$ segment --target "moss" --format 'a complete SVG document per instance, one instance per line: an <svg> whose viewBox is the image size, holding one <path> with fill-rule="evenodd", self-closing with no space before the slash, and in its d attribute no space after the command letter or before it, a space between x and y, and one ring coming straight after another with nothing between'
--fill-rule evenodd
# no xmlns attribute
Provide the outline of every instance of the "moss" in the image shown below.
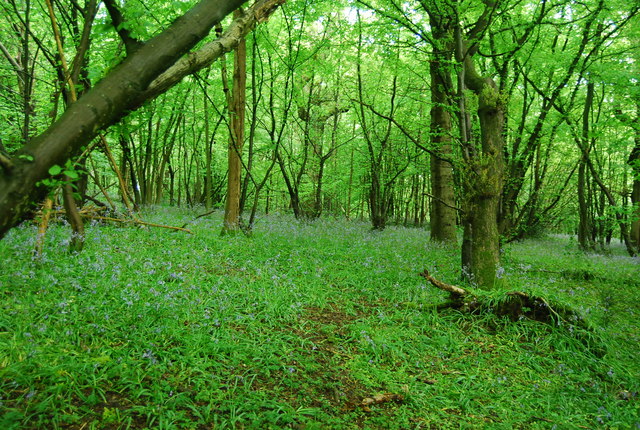
<svg viewBox="0 0 640 430"><path fill-rule="evenodd" d="M507 95L500 92L498 89L491 85L485 84L481 92L479 99L479 110L496 110L507 104Z"/></svg>

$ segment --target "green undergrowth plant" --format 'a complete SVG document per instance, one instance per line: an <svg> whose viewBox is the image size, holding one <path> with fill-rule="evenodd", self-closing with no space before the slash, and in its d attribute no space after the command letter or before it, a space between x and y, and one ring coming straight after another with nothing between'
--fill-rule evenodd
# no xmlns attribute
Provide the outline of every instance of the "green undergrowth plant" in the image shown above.
<svg viewBox="0 0 640 430"><path fill-rule="evenodd" d="M286 215L273 214L259 218L251 236L220 236L222 213L196 219L194 210L157 207L141 214L146 221L177 226L188 222L193 235L164 229L89 223L83 253L67 254L68 228L56 223L50 227L42 259L31 259L36 229L31 223L12 230L0 244L0 428L144 429L252 428L359 429L398 428L632 428L638 425L638 289L634 287L639 263L614 251L611 256L567 255L565 238L548 238L510 245L504 252L504 269L511 288L572 305L592 327L603 353L566 326L544 324L525 318L516 322L489 313L466 314L453 310L437 310L447 294L428 285L417 273L427 265L438 278L453 283L460 278L458 249L429 243L425 230L392 226L381 232L371 230L367 222L322 219L302 223ZM598 275L591 278L564 276L561 271L576 268Z"/></svg>

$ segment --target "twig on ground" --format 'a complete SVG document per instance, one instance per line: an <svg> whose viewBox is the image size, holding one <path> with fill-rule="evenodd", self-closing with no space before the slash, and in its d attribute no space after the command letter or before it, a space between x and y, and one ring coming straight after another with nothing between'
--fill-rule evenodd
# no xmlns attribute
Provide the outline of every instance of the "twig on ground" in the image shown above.
<svg viewBox="0 0 640 430"><path fill-rule="evenodd" d="M454 285L445 283L432 277L426 269L418 275L428 280L431 284L440 289L451 293L457 296L465 296L469 294L469 292L462 288Z"/></svg>
<svg viewBox="0 0 640 430"><path fill-rule="evenodd" d="M182 228L184 229L188 224L193 222L198 219L211 214L215 212L218 209L214 209L212 210L207 212L203 214L196 216L193 220L189 221L182 225L181 229Z"/></svg>
<svg viewBox="0 0 640 430"><path fill-rule="evenodd" d="M194 233L190 230L185 228L151 223L139 220L129 219L130 220L108 217L92 215L82 215L87 218L103 220L117 222L125 223L138 224L153 227L163 228L182 231L186 232L190 234Z"/></svg>

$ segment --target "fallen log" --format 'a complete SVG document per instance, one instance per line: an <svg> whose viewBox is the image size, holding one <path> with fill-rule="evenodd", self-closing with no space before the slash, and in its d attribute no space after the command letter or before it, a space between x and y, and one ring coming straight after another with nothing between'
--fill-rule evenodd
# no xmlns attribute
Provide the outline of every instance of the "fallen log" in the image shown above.
<svg viewBox="0 0 640 430"><path fill-rule="evenodd" d="M500 316L509 316L513 321L525 318L548 323L553 322L557 324L564 323L568 324L586 326L582 317L568 307L560 304L551 305L546 299L520 291L508 291L500 298L484 296L458 286L446 283L434 278L426 269L418 275L424 278L437 288L451 293L452 301L446 306L468 311L483 310L489 310Z"/></svg>
<svg viewBox="0 0 640 430"><path fill-rule="evenodd" d="M91 219L109 221L123 223L143 225L145 226L161 228L179 231L183 231L190 234L193 234L193 231L185 228L165 225L146 222L138 219L123 219L103 216L87 215L83 215L83 217Z"/></svg>
<svg viewBox="0 0 640 430"><path fill-rule="evenodd" d="M443 282L430 275L429 271L425 270L418 275L424 278L437 288L450 293L451 300L437 308L451 308L468 313L484 313L489 312L499 316L508 317L511 321L532 320L552 325L565 327L570 333L588 347L594 354L601 356L606 353L606 349L598 334L584 318L569 306L559 303L552 304L543 297L533 295L520 291L506 291L501 295L483 293L465 289L461 287Z"/></svg>

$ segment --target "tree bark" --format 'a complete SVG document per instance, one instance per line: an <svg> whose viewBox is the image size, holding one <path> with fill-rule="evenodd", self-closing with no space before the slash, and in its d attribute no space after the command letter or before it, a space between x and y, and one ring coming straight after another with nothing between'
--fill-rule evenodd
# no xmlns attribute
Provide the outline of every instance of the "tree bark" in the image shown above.
<svg viewBox="0 0 640 430"><path fill-rule="evenodd" d="M234 65L232 94L229 109L231 119L228 152L228 177L223 230L222 234L234 233L240 231L240 195L242 164L241 158L244 139L246 84L246 40L243 38L238 45L234 53ZM242 11L237 9L234 13L234 19L242 16Z"/></svg>
<svg viewBox="0 0 640 430"><path fill-rule="evenodd" d="M0 171L0 238L4 237L8 230L20 221L23 215L31 208L34 201L40 201L46 192L45 187L35 185L49 176L48 171L52 165L64 165L65 161L78 153L81 147L95 137L99 131L117 122L126 115L132 104L148 87L150 83L208 34L212 27L233 10L242 4L243 0L202 0L163 32L150 40L116 67L101 81L67 109L63 115L41 135L34 138L13 156L14 169L10 172Z"/></svg>
<svg viewBox="0 0 640 430"><path fill-rule="evenodd" d="M634 147L632 150L628 159L628 164L631 166L633 175L633 182L631 196L631 202L634 209L631 216L630 241L637 251L640 252L640 103L638 103L637 108L636 119L634 125Z"/></svg>
<svg viewBox="0 0 640 430"><path fill-rule="evenodd" d="M590 130L590 125L589 120L593 103L594 89L594 84L590 81L587 86L587 93L584 105L583 114L582 142L583 152L579 165L577 189L578 193L579 220L578 231L578 243L581 250L586 251L594 249L594 244L592 237L593 224L589 206L588 179L588 170L587 161L590 150L590 140L589 136Z"/></svg>
<svg viewBox="0 0 640 430"><path fill-rule="evenodd" d="M493 79L482 77L476 72L471 55L467 55L464 61L465 85L478 95L478 113L481 131L481 153L469 160L464 182L467 205L465 209L470 225L471 238L470 243L470 273L472 282L485 289L492 289L496 284L500 259L500 237L498 227L498 216L500 197L503 191L504 162L503 157L504 139L503 135L504 117L504 101Z"/></svg>
<svg viewBox="0 0 640 430"><path fill-rule="evenodd" d="M431 136L432 146L435 153L430 154L431 188L432 193L430 218L431 240L439 242L456 243L456 221L455 198L453 184L453 167L450 162L452 151L451 143L452 127L450 99L453 92L453 84L448 66L451 62L453 44L451 43L453 31L450 20L442 16L438 17L430 14L430 21L435 44L433 58L430 63L431 87Z"/></svg>

